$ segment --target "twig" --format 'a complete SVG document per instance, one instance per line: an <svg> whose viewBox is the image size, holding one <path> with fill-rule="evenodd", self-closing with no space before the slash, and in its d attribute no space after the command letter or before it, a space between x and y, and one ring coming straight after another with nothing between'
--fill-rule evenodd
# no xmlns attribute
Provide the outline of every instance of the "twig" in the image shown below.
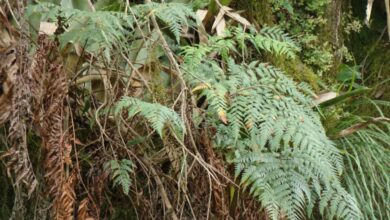
<svg viewBox="0 0 390 220"><path fill-rule="evenodd" d="M100 75L85 75L87 76L80 77L80 78L76 80L76 83L77 85L82 84L93 81L100 81L102 80L102 76Z"/></svg>
<svg viewBox="0 0 390 220"><path fill-rule="evenodd" d="M385 0L386 13L387 17L387 28L389 40L390 42L390 2L389 0Z"/></svg>
<svg viewBox="0 0 390 220"><path fill-rule="evenodd" d="M13 10L8 0L5 0L7 6L11 14L14 19L14 21L20 29L21 27L22 29L22 27L18 21L18 19L13 12Z"/></svg>
<svg viewBox="0 0 390 220"><path fill-rule="evenodd" d="M377 117L379 118L374 118L368 121L356 124L339 132L339 133L334 136L333 135L333 139L337 139L345 137L350 135L356 132L365 128L371 124L373 124L378 123L383 121L388 122L390 122L390 118L382 117Z"/></svg>
<svg viewBox="0 0 390 220"><path fill-rule="evenodd" d="M173 66L176 72L177 72L177 76L179 80L181 85L181 89L185 91L182 93L181 114L181 115L184 121L185 121L186 115L186 92L188 89L186 86L185 80L184 80L182 71L181 70L178 63L175 58L173 53L170 48L162 33L156 20L156 18L153 12L153 10L150 14L152 23L156 30L157 34L158 34L162 44L162 46L170 62ZM146 3L151 4L151 0L146 0Z"/></svg>
<svg viewBox="0 0 390 220"><path fill-rule="evenodd" d="M125 59L128 64L132 69L133 72L140 78L144 85L146 87L153 99L154 101L155 99L155 98L151 89L149 86L147 81L139 71L125 55L121 52L122 57ZM131 75L129 78L129 82L127 84L125 92L126 91L127 91L131 83Z"/></svg>
<svg viewBox="0 0 390 220"><path fill-rule="evenodd" d="M174 220L178 220L178 218L172 205L168 197L167 193L164 188L164 186L161 180L156 171L151 164L146 159L142 159L143 163L148 166L149 170L151 171L152 175L155 180L158 187L160 191L160 195L167 209L167 213L170 214L172 219Z"/></svg>
<svg viewBox="0 0 390 220"><path fill-rule="evenodd" d="M180 68L178 63L175 58L173 53L163 35L156 20L156 18L153 12L153 10L150 14L152 23L156 30L162 43L163 48L170 62L173 66L181 85L181 116L186 126L188 136L193 147L199 156L200 154L197 150L195 141L192 134L192 130L189 122L187 118L187 102L186 104L187 97L188 87L187 89L186 83L183 77L183 74ZM188 149L186 147L181 141L181 140L176 137L178 141L182 146L187 151L196 159L202 164L203 160L202 158L202 161ZM146 0L146 3L150 4L152 0Z"/></svg>

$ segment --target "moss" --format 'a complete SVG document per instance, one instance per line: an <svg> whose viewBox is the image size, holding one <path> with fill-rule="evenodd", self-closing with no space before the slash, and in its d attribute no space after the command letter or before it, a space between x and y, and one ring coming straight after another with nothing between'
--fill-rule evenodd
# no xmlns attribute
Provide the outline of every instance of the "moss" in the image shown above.
<svg viewBox="0 0 390 220"><path fill-rule="evenodd" d="M151 80L150 85L151 83L151 89L153 93L153 97L155 98L158 103L167 104L168 100L170 100L169 93L168 88L169 90L170 76L162 70L160 64L158 63L153 63L151 66Z"/></svg>
<svg viewBox="0 0 390 220"><path fill-rule="evenodd" d="M337 133L339 129L337 128L339 124L344 110L341 108L332 107L332 108L327 109L327 111L323 111L322 114L323 117L321 119L323 125L326 131L328 136L332 136L336 134L336 131Z"/></svg>
<svg viewBox="0 0 390 220"><path fill-rule="evenodd" d="M238 10L244 10L244 17L248 18L254 24L259 27L265 25L269 25L269 26L275 23L275 20L270 2L267 0L237 0L232 3L232 7Z"/></svg>
<svg viewBox="0 0 390 220"><path fill-rule="evenodd" d="M306 65L298 58L291 60L286 59L281 57L273 58L273 62L275 65L283 70L296 81L302 82L302 81L307 83L310 84L314 91L318 92L319 90L319 83L318 85L319 78L313 71L311 68Z"/></svg>
<svg viewBox="0 0 390 220"><path fill-rule="evenodd" d="M337 49L341 48L343 44L344 39L343 38L342 15L345 5L343 4L344 0L334 0L328 5L326 14L328 18L327 17L328 22L322 27L319 36L320 42L331 42L332 48L332 66L327 73L330 77L334 77L337 73L340 66L342 62L342 54L337 53Z"/></svg>
<svg viewBox="0 0 390 220"><path fill-rule="evenodd" d="M247 18L258 27L266 25L270 26L275 23L275 19L270 1L266 0L237 0L232 3L232 7L238 10L244 10L244 16ZM292 60L286 59L282 57L266 56L265 59L283 70L295 80L298 81L302 81L306 82L312 86L315 91L319 91L319 87L318 83L319 77L315 74L311 68L306 65L298 58Z"/></svg>

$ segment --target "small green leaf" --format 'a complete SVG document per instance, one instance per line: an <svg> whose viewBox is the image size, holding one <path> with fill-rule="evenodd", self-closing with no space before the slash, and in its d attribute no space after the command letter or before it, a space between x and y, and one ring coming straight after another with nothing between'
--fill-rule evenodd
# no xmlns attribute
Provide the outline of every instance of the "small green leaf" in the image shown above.
<svg viewBox="0 0 390 220"><path fill-rule="evenodd" d="M340 67L339 74L338 72L337 79L338 81L343 82L353 81L357 79L361 79L361 74L359 71L359 66L349 66L345 64L341 64Z"/></svg>

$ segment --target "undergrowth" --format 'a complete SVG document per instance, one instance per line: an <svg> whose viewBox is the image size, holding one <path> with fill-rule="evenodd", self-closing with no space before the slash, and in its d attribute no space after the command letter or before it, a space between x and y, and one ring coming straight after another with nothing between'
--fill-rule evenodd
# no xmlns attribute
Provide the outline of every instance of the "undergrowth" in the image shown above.
<svg viewBox="0 0 390 220"><path fill-rule="evenodd" d="M388 219L389 167L389 120L378 106L390 104L384 100L376 100L369 85L360 85L362 77L356 77L358 65L353 66L353 71L345 71L343 80L327 86L313 81L320 79L334 67L335 49L327 43L326 37L315 33L326 24L325 13L330 1L267 1L272 10L263 16L275 18L280 27L248 22L239 12L227 6L233 1L217 1L208 6L208 1L168 1L159 3L150 1L65 1L1 3L0 48L0 77L1 81L0 118L2 125L0 158L4 161L1 177L8 175L9 181L2 181L1 218L24 219L271 219ZM336 98L319 103L319 90L338 87ZM363 105L356 97L365 98L380 114L359 115Z"/></svg>

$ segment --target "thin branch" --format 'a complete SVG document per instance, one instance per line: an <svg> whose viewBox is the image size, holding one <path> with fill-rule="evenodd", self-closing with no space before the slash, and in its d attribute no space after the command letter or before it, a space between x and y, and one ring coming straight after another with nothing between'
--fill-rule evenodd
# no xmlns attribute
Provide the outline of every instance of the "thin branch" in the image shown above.
<svg viewBox="0 0 390 220"><path fill-rule="evenodd" d="M333 139L337 139L345 137L350 135L354 133L367 127L371 124L374 124L385 121L386 122L390 122L390 118L382 117L377 117L365 122L359 123L356 124L339 132L339 133L334 136L333 135Z"/></svg>
<svg viewBox="0 0 390 220"><path fill-rule="evenodd" d="M100 75L87 75L85 76L84 76L76 80L76 83L77 85L82 84L93 81L100 81L102 80L102 76Z"/></svg>
<svg viewBox="0 0 390 220"><path fill-rule="evenodd" d="M181 115L184 121L187 121L185 120L186 114L186 92L188 89L186 85L185 81L183 77L183 74L178 63L175 58L173 53L163 35L163 34L160 29L153 11L150 14L152 23L156 30L160 40L161 40L162 46L170 62L173 66L181 85L181 89L185 91L182 94L182 101L181 106L182 104L181 111ZM151 4L151 0L146 0L146 3Z"/></svg>
<svg viewBox="0 0 390 220"><path fill-rule="evenodd" d="M387 17L387 27L389 39L390 42L390 0L384 0L385 2L386 11Z"/></svg>
<svg viewBox="0 0 390 220"><path fill-rule="evenodd" d="M171 202L170 201L166 191L162 182L156 171L151 164L146 159L142 159L143 163L148 167L151 172L153 177L155 180L160 192L160 195L167 209L167 213L171 215L172 220L177 220L179 219L176 214Z"/></svg>

